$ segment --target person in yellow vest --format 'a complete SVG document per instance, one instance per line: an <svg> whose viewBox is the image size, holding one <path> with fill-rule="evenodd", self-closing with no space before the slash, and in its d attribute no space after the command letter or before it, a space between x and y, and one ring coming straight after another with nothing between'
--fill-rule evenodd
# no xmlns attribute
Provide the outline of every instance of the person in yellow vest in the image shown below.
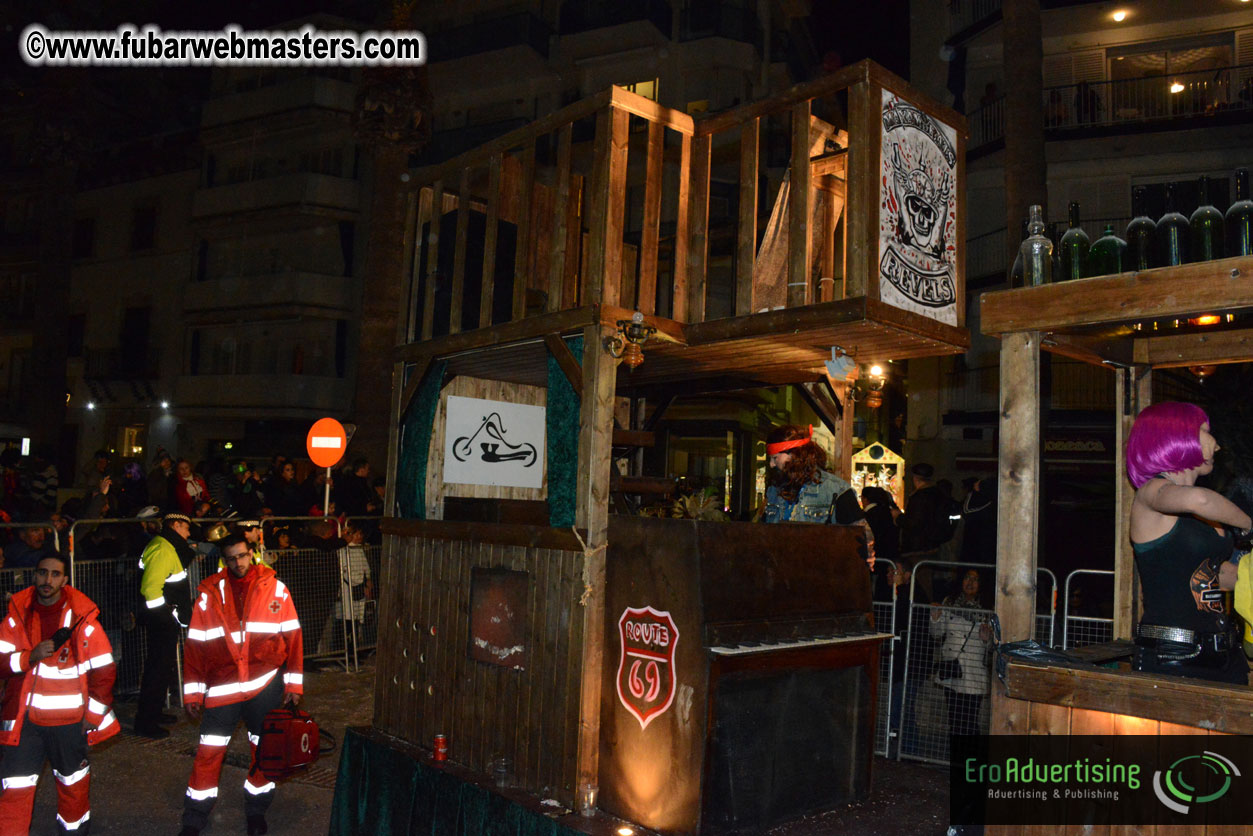
<svg viewBox="0 0 1253 836"><path fill-rule="evenodd" d="M142 572L141 593L144 603L140 615L147 634L147 646L134 729L137 734L157 739L168 737L169 733L161 724L173 724L178 718L163 711L168 691L177 684L177 648L181 635L191 616L191 590L187 569L197 557L187 539L190 534L190 518L182 513L165 514L162 531L149 542L140 559L139 566Z"/></svg>

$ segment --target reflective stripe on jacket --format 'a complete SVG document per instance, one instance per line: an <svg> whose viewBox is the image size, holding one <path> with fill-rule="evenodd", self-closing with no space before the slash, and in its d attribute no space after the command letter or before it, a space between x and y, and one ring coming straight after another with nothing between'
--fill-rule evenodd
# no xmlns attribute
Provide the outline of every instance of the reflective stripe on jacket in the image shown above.
<svg viewBox="0 0 1253 836"><path fill-rule="evenodd" d="M303 649L302 632L291 596L287 588L267 566L255 565L249 570L242 617L237 613L228 570L221 570L200 583L185 644L184 702L203 702L208 708L244 701L258 693L277 675L282 675L285 693L303 694Z"/></svg>
<svg viewBox="0 0 1253 836"><path fill-rule="evenodd" d="M191 590L187 572L174 545L161 534L152 538L144 550L139 562L139 567L143 572L141 583L141 592L148 617L155 620L147 623L156 623L170 618L180 626L186 626L191 608Z"/></svg>
<svg viewBox="0 0 1253 836"><path fill-rule="evenodd" d="M41 621L34 609L36 591L32 586L15 594L9 604L8 614L0 624L0 676L6 680L3 701L0 705L0 745L17 745L25 719L46 726L68 725L86 720L91 728L88 734L88 744L98 743L116 734L120 728L112 709L113 689L116 673L110 642L97 620L98 608L86 595L67 585L62 588L62 608L58 618L58 625L72 629L70 637L56 652L32 666L30 656L32 649L49 636L43 636Z"/></svg>

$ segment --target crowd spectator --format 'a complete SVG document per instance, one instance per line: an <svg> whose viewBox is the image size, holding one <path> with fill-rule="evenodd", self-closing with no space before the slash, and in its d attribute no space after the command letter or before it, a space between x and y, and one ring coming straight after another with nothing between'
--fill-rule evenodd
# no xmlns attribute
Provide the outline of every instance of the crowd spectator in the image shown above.
<svg viewBox="0 0 1253 836"><path fill-rule="evenodd" d="M5 551L5 567L10 568L34 568L44 557L55 556L56 552L48 542L49 528L44 526L26 526L18 529L17 539L9 544Z"/></svg>
<svg viewBox="0 0 1253 836"><path fill-rule="evenodd" d="M147 502L156 506L162 510L169 510L173 504L174 462L167 450L159 449L156 455L156 464L147 476Z"/></svg>
<svg viewBox="0 0 1253 836"><path fill-rule="evenodd" d="M265 491L266 506L270 508L276 516L290 517L303 515L308 503L302 503L302 491L296 480L295 465L291 462L283 460L276 478L267 483Z"/></svg>
<svg viewBox="0 0 1253 836"><path fill-rule="evenodd" d="M112 457L108 451L101 449L95 452L92 460L86 467L84 471L85 480L84 486L89 492L98 489L101 479L108 475L110 465Z"/></svg>
<svg viewBox="0 0 1253 836"><path fill-rule="evenodd" d="M247 517L260 516L263 505L263 499L261 483L247 461L239 461L232 468L234 478L229 485L226 506L239 515Z"/></svg>
<svg viewBox="0 0 1253 836"><path fill-rule="evenodd" d="M36 449L30 464L31 474L29 484L29 494L32 510L42 513L48 513L56 508L57 495L59 487L59 476L56 466L50 461L51 456L47 449Z"/></svg>
<svg viewBox="0 0 1253 836"><path fill-rule="evenodd" d="M341 475L335 487L335 497L338 508L350 517L377 513L381 505L376 501L375 494L370 484L370 465L368 460L362 457L355 460L348 471Z"/></svg>
<svg viewBox="0 0 1253 836"><path fill-rule="evenodd" d="M197 500L209 498L207 488L203 480L193 472L191 464L188 460L180 458L177 463L174 492L176 510L190 517L194 512L195 504Z"/></svg>

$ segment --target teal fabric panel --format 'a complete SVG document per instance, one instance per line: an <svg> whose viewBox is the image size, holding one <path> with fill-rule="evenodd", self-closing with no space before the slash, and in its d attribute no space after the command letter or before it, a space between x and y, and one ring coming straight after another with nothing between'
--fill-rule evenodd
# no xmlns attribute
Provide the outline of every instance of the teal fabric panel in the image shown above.
<svg viewBox="0 0 1253 836"><path fill-rule="evenodd" d="M332 810L330 836L550 836L577 836L578 832L561 824L560 820L529 809L485 787L473 784L397 749L367 730L349 729L345 732Z"/></svg>
<svg viewBox="0 0 1253 836"><path fill-rule="evenodd" d="M400 431L401 447L396 476L396 501L398 514L401 518L425 519L425 490L429 449L438 402L446 367L445 361L438 361L431 365L423 382L411 401L409 410L403 418Z"/></svg>
<svg viewBox="0 0 1253 836"><path fill-rule="evenodd" d="M546 420L548 498L550 526L565 528L572 527L575 522L578 469L578 441L580 418L580 399L555 359L549 354L547 358L547 397ZM577 361L582 362L584 339L580 336L564 340Z"/></svg>

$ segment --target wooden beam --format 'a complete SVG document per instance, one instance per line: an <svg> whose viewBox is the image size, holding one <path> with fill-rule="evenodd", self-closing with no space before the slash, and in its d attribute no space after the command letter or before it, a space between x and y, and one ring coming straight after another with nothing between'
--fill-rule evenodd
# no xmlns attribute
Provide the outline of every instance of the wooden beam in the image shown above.
<svg viewBox="0 0 1253 836"><path fill-rule="evenodd" d="M1185 334L1167 334L1159 336L1137 332L1134 344L1134 358L1136 363L1157 368L1185 367L1189 365L1246 362L1253 361L1253 329L1242 328L1233 330L1218 330Z"/></svg>
<svg viewBox="0 0 1253 836"><path fill-rule="evenodd" d="M1192 727L1199 734L1218 732L1229 734L1253 734L1253 691L1244 685L1225 684L1172 676L1105 669L1038 666L1014 662L1008 666L1006 689L1013 698L1024 706L1028 703L1058 705L1106 713L1146 718Z"/></svg>
<svg viewBox="0 0 1253 836"><path fill-rule="evenodd" d="M582 391L583 377L580 365L561 336L557 334L546 334L544 338L544 342L550 354L559 366L578 397L582 398Z"/></svg>
<svg viewBox="0 0 1253 836"><path fill-rule="evenodd" d="M602 325L585 327L582 369L583 379L578 452L579 466L576 515L576 524L587 532L584 559L583 636L577 753L578 782L597 782L599 773L601 690L605 660L605 589L614 395L617 363L603 348L603 341L612 333Z"/></svg>
<svg viewBox="0 0 1253 836"><path fill-rule="evenodd" d="M614 305L622 303L622 282L626 197L626 187L629 144L629 112L616 108L611 111L611 127L606 187L607 209L605 223L604 250L604 274L601 294L597 300L603 304Z"/></svg>
<svg viewBox="0 0 1253 836"><path fill-rule="evenodd" d="M613 107L641 117L658 126L671 129L690 136L695 132L695 123L691 116L681 111L665 107L654 101L614 85L610 92Z"/></svg>
<svg viewBox="0 0 1253 836"><path fill-rule="evenodd" d="M409 538L488 543L499 545L581 552L582 548L574 531L567 529L512 523L499 523L475 521L418 520L413 519L385 518L379 523L383 533Z"/></svg>
<svg viewBox="0 0 1253 836"><path fill-rule="evenodd" d="M816 178L824 176L830 176L842 181L846 180L847 157L848 149L843 148L833 151L810 158L810 165L811 177Z"/></svg>
<svg viewBox="0 0 1253 836"><path fill-rule="evenodd" d="M821 388L818 383L802 383L796 387L801 396L832 433L838 435L842 421L841 416L842 410L834 401L830 393L834 390Z"/></svg>
<svg viewBox="0 0 1253 836"><path fill-rule="evenodd" d="M757 241L758 165L759 119L753 117L741 126L740 144L738 249L736 262L737 270L735 297L735 311L738 316L751 313L755 308L753 296L753 274Z"/></svg>
<svg viewBox="0 0 1253 836"><path fill-rule="evenodd" d="M404 402L402 390L406 389L404 381L405 362L393 362L390 416L387 437L387 474L396 474L399 453L400 428L402 411L401 406ZM395 514L395 478L388 478L385 483L383 514L389 516Z"/></svg>
<svg viewBox="0 0 1253 836"><path fill-rule="evenodd" d="M847 159L848 197L845 214L845 296L854 297L865 295L878 299L879 201L880 190L881 114L880 89L868 83L858 83L851 87L849 93L849 141Z"/></svg>
<svg viewBox="0 0 1253 836"><path fill-rule="evenodd" d="M490 327L492 320L495 287L494 283L500 207L503 156L496 154L491 157L489 164L489 188L486 212L486 223L483 254L479 324L480 329Z"/></svg>
<svg viewBox="0 0 1253 836"><path fill-rule="evenodd" d="M612 436L612 443L614 447L654 447L656 438L654 433L641 430L631 430L614 428Z"/></svg>
<svg viewBox="0 0 1253 836"><path fill-rule="evenodd" d="M689 196L690 189L691 137L683 134L680 138L680 151L677 194L676 201L676 225L675 229L673 271L671 294L671 318L681 322L687 321L687 303L689 264L688 260L689 244L689 213L690 209Z"/></svg>
<svg viewBox="0 0 1253 836"><path fill-rule="evenodd" d="M1050 333L1042 335L1042 349L1054 354L1104 368L1112 368L1130 365L1133 361L1132 345L1128 341L1115 337L1105 338L1074 334Z"/></svg>
<svg viewBox="0 0 1253 836"><path fill-rule="evenodd" d="M836 404L840 411L840 421L839 430L836 434L837 443L835 473L847 482L852 479L852 454L853 404L849 394L851 383L846 380L836 380L824 372L825 379Z"/></svg>
<svg viewBox="0 0 1253 836"><path fill-rule="evenodd" d="M644 315L643 320L644 324L649 325L657 329L651 340L658 340L683 345L687 343L686 333L682 324L673 320L663 317L654 315ZM601 305L599 309L601 323L616 328L619 321L632 319L634 311L619 306Z"/></svg>
<svg viewBox="0 0 1253 836"><path fill-rule="evenodd" d="M656 313L656 295L660 232L661 203L664 168L664 127L651 121L648 126L645 186L640 251L638 297L634 307L646 314Z"/></svg>
<svg viewBox="0 0 1253 836"><path fill-rule="evenodd" d="M406 198L406 215L404 223L402 285L400 298L404 307L397 319L395 344L403 344L411 341L416 307L415 291L418 283L417 271L419 260L418 242L420 237L420 227L418 223L419 195L410 192Z"/></svg>
<svg viewBox="0 0 1253 836"><path fill-rule="evenodd" d="M811 175L809 163L811 139L810 101L795 103L791 112L791 161L789 169L790 182L788 208L788 240L787 306L791 308L810 304L812 298L810 269Z"/></svg>
<svg viewBox="0 0 1253 836"><path fill-rule="evenodd" d="M687 268L686 287L687 291L686 318L675 314L676 319L691 323L705 321L705 299L707 278L709 197L711 182L711 141L708 135L694 139L690 163L691 187L689 199Z"/></svg>
<svg viewBox="0 0 1253 836"><path fill-rule="evenodd" d="M746 104L701 120L696 126L696 136L707 136L733 127L751 119L782 112L796 104L835 93L869 77L869 61L864 60L815 80L795 85L781 94Z"/></svg>
<svg viewBox="0 0 1253 836"><path fill-rule="evenodd" d="M408 344L395 348L393 359L413 361L420 357L434 356L438 357L531 339L538 340L546 333L568 333L582 328L590 323L598 321L599 310L595 305L533 317L523 321L506 323L490 327Z"/></svg>
<svg viewBox="0 0 1253 836"><path fill-rule="evenodd" d="M1253 255L1225 259L983 294L981 298L981 329L986 335L1031 330L1049 331L1105 324L1131 324L1156 319L1185 318L1198 315L1253 307Z"/></svg>
<svg viewBox="0 0 1253 836"><path fill-rule="evenodd" d="M1041 468L1040 463L1041 418L1040 389L1040 334L1032 332L1008 335L1002 342L1000 360L1000 408L998 466L997 569L996 609L1004 641L1009 642L1032 638L1034 624ZM1026 705L1005 699L998 688L994 688L992 734L1026 733Z"/></svg>
<svg viewBox="0 0 1253 836"><path fill-rule="evenodd" d="M443 180L436 182L432 189L432 206L430 216L426 265L427 269L422 322L422 339L429 339L433 335L435 287L438 275L439 231L442 218L443 194Z"/></svg>
<svg viewBox="0 0 1253 836"><path fill-rule="evenodd" d="M454 245L454 261L451 290L449 334L461 331L465 278L465 265L470 209L470 171L467 167L461 171L457 210L456 235Z"/></svg>
<svg viewBox="0 0 1253 836"><path fill-rule="evenodd" d="M533 249L533 201L535 181L535 144L532 140L524 147L521 158L521 179L519 186L516 215L517 227L517 239L514 269L512 307L512 319L516 321L526 317L526 297L530 284Z"/></svg>
<svg viewBox="0 0 1253 836"><path fill-rule="evenodd" d="M415 367L409 376L407 382L404 382L403 371L400 379L403 383L403 390L399 391L395 423L398 425L403 422L407 414L413 398L421 384L431 362L431 358L423 357L412 361ZM403 362L398 364L404 366Z"/></svg>

